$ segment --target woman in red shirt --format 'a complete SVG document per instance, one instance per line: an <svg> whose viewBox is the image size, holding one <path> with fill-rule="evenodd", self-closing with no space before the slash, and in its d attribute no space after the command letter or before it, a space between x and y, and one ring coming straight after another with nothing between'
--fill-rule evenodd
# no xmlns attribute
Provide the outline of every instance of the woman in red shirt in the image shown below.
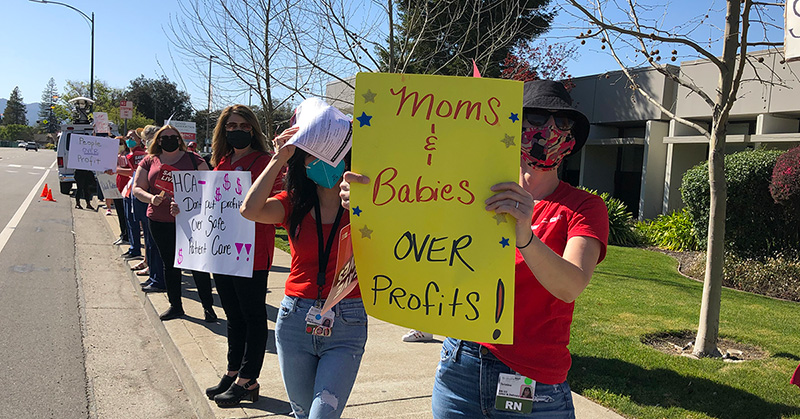
<svg viewBox="0 0 800 419"><path fill-rule="evenodd" d="M258 378L262 367L267 339L267 316L265 304L268 274L273 260L275 235L275 228L273 224L255 223L254 267L251 277L241 277L214 273L214 278L218 294L227 319L227 372L217 385L206 389L207 396L221 406L234 406L248 395L255 402L259 391ZM266 138L261 129L256 115L245 105L233 105L224 109L220 115L213 133L211 162L215 171L249 171L254 182L271 160ZM273 184L270 196L282 190L282 178L278 177Z"/></svg>
<svg viewBox="0 0 800 419"><path fill-rule="evenodd" d="M506 182L492 186L493 196L486 200L486 210L514 216L517 241L515 280L514 344L508 345L470 342L447 337L443 343L432 396L433 418L575 418L570 388L566 380L571 361L568 345L574 302L588 284L596 266L605 256L609 229L607 209L602 199L559 180L557 170L564 158L580 150L587 139L590 125L586 116L572 106L572 100L562 83L538 79L524 84L520 182ZM369 183L369 178L353 173L346 173L341 195L343 205L349 207L349 182ZM497 396L501 386L506 389L532 389L531 393L523 393L507 404Z"/></svg>
<svg viewBox="0 0 800 419"><path fill-rule="evenodd" d="M161 320L171 320L184 315L181 297L181 269L174 266L176 235L175 218L170 212L170 203L173 195L156 187L157 181L162 175L162 169L177 170L210 170L201 156L186 151L186 146L178 130L168 124L158 130L148 149L148 156L141 161L135 173L133 193L138 200L148 203L147 214L150 226L150 230L158 252L163 262L167 293L170 304L169 309L160 315ZM204 321L215 322L217 317L213 309L213 300L211 289L210 274L191 270L204 311ZM151 263L150 269L155 268Z"/></svg>
<svg viewBox="0 0 800 419"><path fill-rule="evenodd" d="M291 267L275 329L278 356L284 383L295 418L338 418L343 411L357 375L367 338L367 318L358 287L322 316L320 310L329 294L335 275L336 258L341 228L349 224L349 214L340 206L338 186L348 158L334 168L293 145L283 145L250 190L240 210L245 217L258 222L280 224L287 228L292 253ZM272 185L284 165L288 165L285 191L273 197L269 197ZM285 131L275 141L280 144L294 135L298 129L294 127Z"/></svg>

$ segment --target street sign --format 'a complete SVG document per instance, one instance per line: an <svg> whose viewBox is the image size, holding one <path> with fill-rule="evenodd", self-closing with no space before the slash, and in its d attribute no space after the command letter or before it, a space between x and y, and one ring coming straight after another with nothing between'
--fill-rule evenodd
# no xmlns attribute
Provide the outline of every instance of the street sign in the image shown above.
<svg viewBox="0 0 800 419"><path fill-rule="evenodd" d="M133 103L132 101L128 101L122 100L124 101L120 101L120 118L125 119L132 119L133 113Z"/></svg>

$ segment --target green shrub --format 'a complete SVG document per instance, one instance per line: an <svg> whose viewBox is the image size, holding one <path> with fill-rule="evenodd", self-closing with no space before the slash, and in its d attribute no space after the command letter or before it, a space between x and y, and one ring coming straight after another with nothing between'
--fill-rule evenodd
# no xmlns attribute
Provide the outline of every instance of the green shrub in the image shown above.
<svg viewBox="0 0 800 419"><path fill-rule="evenodd" d="M674 211L668 215L660 215L652 220L640 222L636 224L635 228L645 239L647 243L663 249L678 251L685 251L698 250L699 246L694 233L694 227L692 223L691 217L686 209L679 211Z"/></svg>
<svg viewBox="0 0 800 419"><path fill-rule="evenodd" d="M784 248L797 248L798 242L792 243L785 230L787 222L785 212L772 199L769 189L773 168L778 157L783 151L767 150L751 150L725 156L725 175L727 186L727 202L725 240L726 249L740 256L764 257ZM705 247L707 236L710 191L709 187L707 162L690 169L684 174L681 190L682 197L695 226L695 237L699 245Z"/></svg>
<svg viewBox="0 0 800 419"><path fill-rule="evenodd" d="M644 241L640 234L634 228L634 220L632 215L627 209L626 205L618 199L614 198L607 192L599 194L605 203L607 208L609 221L609 233L608 244L613 245L632 247L641 245ZM580 188L593 194L598 195L597 191L585 188Z"/></svg>
<svg viewBox="0 0 800 419"><path fill-rule="evenodd" d="M797 252L790 251L765 258L763 260L747 259L731 254L725 256L723 285L745 291L777 298L781 298L793 301L800 301L800 259Z"/></svg>

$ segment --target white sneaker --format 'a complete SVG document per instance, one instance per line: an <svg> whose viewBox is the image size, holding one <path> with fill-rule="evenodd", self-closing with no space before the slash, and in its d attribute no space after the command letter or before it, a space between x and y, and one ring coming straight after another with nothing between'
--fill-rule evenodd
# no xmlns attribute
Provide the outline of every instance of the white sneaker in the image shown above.
<svg viewBox="0 0 800 419"><path fill-rule="evenodd" d="M402 337L402 341L407 342L424 342L433 340L433 334L415 330L411 330Z"/></svg>

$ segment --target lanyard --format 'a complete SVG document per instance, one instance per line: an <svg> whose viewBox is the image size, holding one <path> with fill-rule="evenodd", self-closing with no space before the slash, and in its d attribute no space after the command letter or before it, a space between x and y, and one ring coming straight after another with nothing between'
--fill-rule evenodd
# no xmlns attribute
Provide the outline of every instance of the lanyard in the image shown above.
<svg viewBox="0 0 800 419"><path fill-rule="evenodd" d="M319 268L317 276L318 294L317 302L319 302L322 298L322 293L326 278L325 278L329 257L332 250L333 242L337 234L339 224L344 211L344 208L340 205L337 214L336 219L333 225L325 247L323 247L324 237L322 226L320 206L318 202L314 207L315 210L317 233L319 258L318 263Z"/></svg>

